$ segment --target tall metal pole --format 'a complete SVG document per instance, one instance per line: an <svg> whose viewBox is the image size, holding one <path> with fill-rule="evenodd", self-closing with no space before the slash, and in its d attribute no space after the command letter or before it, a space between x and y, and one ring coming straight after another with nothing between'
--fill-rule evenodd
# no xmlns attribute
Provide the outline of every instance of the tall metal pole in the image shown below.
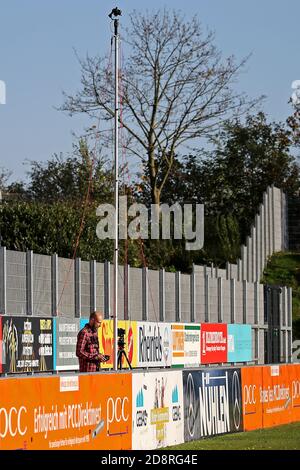
<svg viewBox="0 0 300 470"><path fill-rule="evenodd" d="M114 309L113 322L114 348L113 367L116 372L118 369L118 348L117 344L118 336L118 266L119 244L118 235L119 217L119 172L118 168L119 162L118 154L119 138L118 134L119 120L119 85L118 81L119 47L119 36L118 32L119 20L115 17L119 15L117 8L112 11L112 15L115 16L114 21L114 34L115 56L115 98L114 139L114 161L115 193L115 216L114 261Z"/></svg>

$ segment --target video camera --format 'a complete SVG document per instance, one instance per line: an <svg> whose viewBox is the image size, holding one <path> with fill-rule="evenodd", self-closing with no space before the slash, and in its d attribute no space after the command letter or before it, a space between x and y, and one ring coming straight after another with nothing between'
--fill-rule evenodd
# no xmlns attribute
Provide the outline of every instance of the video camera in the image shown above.
<svg viewBox="0 0 300 470"><path fill-rule="evenodd" d="M118 328L118 344L117 342L119 349L124 349L125 343L125 337L124 339L125 333L125 329L121 328Z"/></svg>

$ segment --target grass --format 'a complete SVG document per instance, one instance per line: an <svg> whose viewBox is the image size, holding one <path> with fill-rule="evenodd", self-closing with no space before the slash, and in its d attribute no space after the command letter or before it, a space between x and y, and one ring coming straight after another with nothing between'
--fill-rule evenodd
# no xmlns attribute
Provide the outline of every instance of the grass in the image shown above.
<svg viewBox="0 0 300 470"><path fill-rule="evenodd" d="M190 450L300 450L300 423L293 423L291 424L273 428L253 431L233 434L229 434L190 442L167 448L167 449Z"/></svg>
<svg viewBox="0 0 300 470"><path fill-rule="evenodd" d="M291 287L293 291L293 322L294 338L300 338L300 253L277 253L271 257L264 271L262 282L272 285L281 285Z"/></svg>

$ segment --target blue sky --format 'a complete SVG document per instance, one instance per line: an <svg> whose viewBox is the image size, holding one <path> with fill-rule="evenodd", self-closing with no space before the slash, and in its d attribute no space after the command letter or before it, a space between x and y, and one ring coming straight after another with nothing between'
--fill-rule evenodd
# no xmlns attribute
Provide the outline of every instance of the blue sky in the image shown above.
<svg viewBox="0 0 300 470"><path fill-rule="evenodd" d="M79 67L72 48L77 50L79 55L105 53L109 51L111 34L107 15L116 4L123 10L122 25L126 26L126 13L135 8L142 11L150 5L152 10L163 7L181 9L188 17L197 12L203 24L216 32L216 45L226 55L234 54L239 60L252 52L248 66L236 85L237 89L246 91L251 98L263 94L268 95L263 107L271 119L284 120L292 111L287 102L292 93L291 86L292 81L300 78L300 55L299 32L300 4L299 0L213 0L184 0L153 0L148 3L135 0L50 0L1 0L0 13L0 80L5 81L7 89L7 105L0 105L0 166L13 171L13 179L23 178L26 170L23 160L47 160L53 153L70 152L74 141L72 131L80 133L88 123L83 117L70 118L55 110L62 102L62 90L72 92L78 88L80 79Z"/></svg>

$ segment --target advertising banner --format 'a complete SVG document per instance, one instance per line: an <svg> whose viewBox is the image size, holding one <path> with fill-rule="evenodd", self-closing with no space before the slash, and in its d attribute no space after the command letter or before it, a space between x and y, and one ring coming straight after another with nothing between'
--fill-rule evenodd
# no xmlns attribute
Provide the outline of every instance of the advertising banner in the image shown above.
<svg viewBox="0 0 300 470"><path fill-rule="evenodd" d="M53 370L53 319L49 318L28 317L24 316L22 317L3 317L2 322L2 337L3 345L2 350L3 372L8 373L43 371Z"/></svg>
<svg viewBox="0 0 300 470"><path fill-rule="evenodd" d="M132 376L132 402L133 406L132 413L133 424L132 433L132 448L137 450L152 449L178 444L184 442L183 407L183 397L182 372L177 371L169 372L164 372L134 373Z"/></svg>
<svg viewBox="0 0 300 470"><path fill-rule="evenodd" d="M291 414L291 418L293 422L298 421L300 421L300 364L296 365L289 365L288 368L289 375L291 387L291 397L292 401L291 405L292 407Z"/></svg>
<svg viewBox="0 0 300 470"><path fill-rule="evenodd" d="M172 367L188 367L199 366L200 362L200 325L192 324L181 324L175 323L171 324L172 336Z"/></svg>
<svg viewBox="0 0 300 470"><path fill-rule="evenodd" d="M89 324L89 319L87 318L80 318L80 331L88 322Z"/></svg>
<svg viewBox="0 0 300 470"><path fill-rule="evenodd" d="M243 430L242 398L241 387L241 378L240 369L235 369L219 369L191 371L183 371L184 415L184 442L220 434L238 432Z"/></svg>
<svg viewBox="0 0 300 470"><path fill-rule="evenodd" d="M138 354L137 345L137 322L131 321L118 321L118 332L121 336L118 334L118 345L119 349L118 353L122 362L122 369L129 368L128 362L131 364L132 368L137 367L137 358ZM100 352L110 356L110 360L104 363L101 363L101 368L113 368L113 320L104 320L101 325L98 331L99 339ZM120 351L124 350L125 354Z"/></svg>
<svg viewBox="0 0 300 470"><path fill-rule="evenodd" d="M227 362L248 362L252 361L252 330L251 325L232 324L228 324L228 357Z"/></svg>
<svg viewBox="0 0 300 470"><path fill-rule="evenodd" d="M103 374L34 378L0 379L0 394L1 398L0 413L0 449L56 450L73 449L131 449L132 421L132 408L131 393L132 387L131 374L111 374L107 373L104 378Z"/></svg>
<svg viewBox="0 0 300 470"><path fill-rule="evenodd" d="M270 427L291 422L300 420L300 365L275 365L273 366L251 367L242 368L243 405L244 425L244 430L250 430Z"/></svg>
<svg viewBox="0 0 300 470"><path fill-rule="evenodd" d="M221 324L201 323L201 364L226 363L227 361L227 324Z"/></svg>
<svg viewBox="0 0 300 470"><path fill-rule="evenodd" d="M289 365L277 365L275 366L264 366L262 372L263 375L262 380L263 384L260 391L260 397L263 409L263 426L264 428L276 426L289 423L292 421L292 385L290 381L289 370Z"/></svg>
<svg viewBox="0 0 300 470"><path fill-rule="evenodd" d="M262 367L241 367L242 388L243 408L243 412L244 430L247 431L263 428L263 409L261 399L261 394L263 379Z"/></svg>
<svg viewBox="0 0 300 470"><path fill-rule="evenodd" d="M172 337L171 324L164 323L137 322L138 346L138 360L137 367L143 367L172 366Z"/></svg>
<svg viewBox="0 0 300 470"><path fill-rule="evenodd" d="M76 356L77 335L80 328L80 319L71 319L59 317L53 320L53 347L54 353L53 355L54 369L59 371L68 370L79 370L79 365L78 359Z"/></svg>

